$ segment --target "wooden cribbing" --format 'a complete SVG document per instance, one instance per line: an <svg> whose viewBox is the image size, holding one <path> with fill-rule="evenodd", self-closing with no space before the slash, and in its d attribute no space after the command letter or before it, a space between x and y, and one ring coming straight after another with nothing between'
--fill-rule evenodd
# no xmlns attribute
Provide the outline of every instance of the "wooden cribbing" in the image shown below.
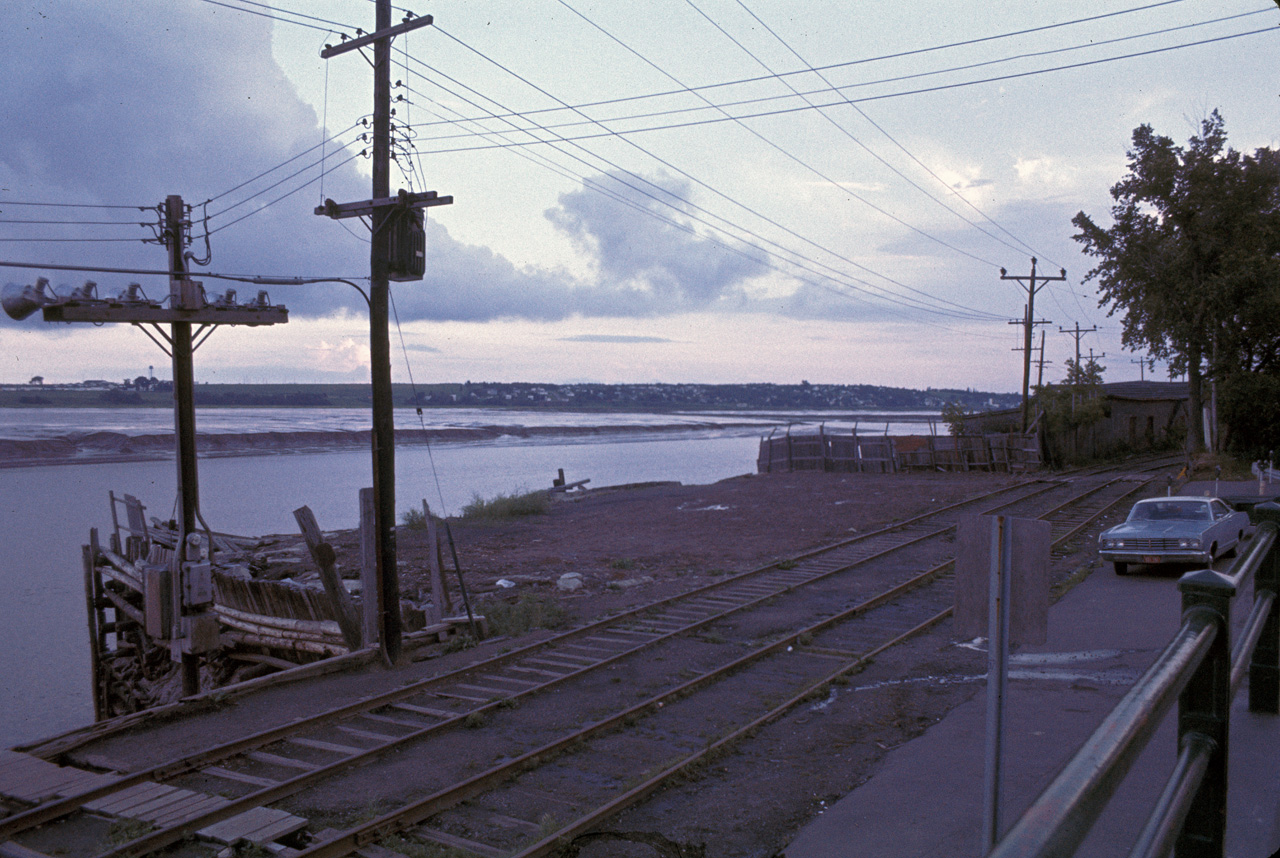
<svg viewBox="0 0 1280 858"><path fill-rule="evenodd" d="M313 558L319 569L324 588L331 602L345 641L349 649L359 649L362 643L361 629L346 591L334 566L335 556L332 546L324 540L313 513L306 505L294 510L294 515Z"/></svg>

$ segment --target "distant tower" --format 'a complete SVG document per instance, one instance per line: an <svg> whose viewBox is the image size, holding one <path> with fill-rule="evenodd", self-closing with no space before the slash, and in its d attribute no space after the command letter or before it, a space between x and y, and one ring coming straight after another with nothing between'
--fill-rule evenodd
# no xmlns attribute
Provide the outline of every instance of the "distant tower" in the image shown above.
<svg viewBox="0 0 1280 858"><path fill-rule="evenodd" d="M152 380L155 378L154 373L154 367L152 364L148 369L148 380Z"/></svg>

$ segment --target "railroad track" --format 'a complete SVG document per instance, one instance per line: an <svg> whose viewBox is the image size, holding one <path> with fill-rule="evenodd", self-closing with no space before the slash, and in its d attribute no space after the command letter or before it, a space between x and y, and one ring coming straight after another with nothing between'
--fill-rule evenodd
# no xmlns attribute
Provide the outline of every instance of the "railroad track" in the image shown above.
<svg viewBox="0 0 1280 858"><path fill-rule="evenodd" d="M0 854L26 848L9 839L46 823L88 812L141 820L153 829L99 853L100 858L141 856L191 837L288 843L306 856L385 855L370 845L390 837L406 837L484 855L542 855L658 788L667 780L749 733L886 648L946 618L951 608L949 539L959 515L998 512L1047 518L1054 524L1054 546L1068 542L1101 515L1155 478L1089 476L1027 481L588 625L469 666L367 697L123 776L55 766L72 778L59 794L0 822ZM388 811L336 830L302 832L311 817L334 814L359 794ZM416 797L391 794L409 776ZM575 702L572 714L562 711L565 698Z"/></svg>

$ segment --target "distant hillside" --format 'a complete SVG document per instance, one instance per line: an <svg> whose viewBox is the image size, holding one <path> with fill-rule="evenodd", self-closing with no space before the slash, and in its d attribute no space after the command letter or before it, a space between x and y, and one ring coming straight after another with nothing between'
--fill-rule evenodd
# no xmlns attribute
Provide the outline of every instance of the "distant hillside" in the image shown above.
<svg viewBox="0 0 1280 858"><path fill-rule="evenodd" d="M762 409L915 410L937 411L950 402L971 410L1014 408L1021 402L1017 394L944 389L919 390L869 385L778 384L553 384L469 381L465 383L418 385L416 397L409 385L394 384L393 393L396 406L487 406L589 410L636 410L657 411L685 409L758 410ZM371 400L368 384L197 384L194 397L198 407L369 407ZM13 385L0 388L0 407L171 407L172 394L166 381L145 385L97 381L74 385Z"/></svg>

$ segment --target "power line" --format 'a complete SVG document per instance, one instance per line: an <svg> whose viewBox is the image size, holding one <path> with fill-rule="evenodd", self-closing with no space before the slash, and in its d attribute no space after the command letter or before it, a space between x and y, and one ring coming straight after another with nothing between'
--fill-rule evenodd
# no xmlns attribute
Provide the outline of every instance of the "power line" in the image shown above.
<svg viewBox="0 0 1280 858"><path fill-rule="evenodd" d="M276 11L281 14L272 14L241 6L219 0L202 0L202 2L236 11L242 12L285 23L293 24L322 32L333 32L330 27L319 26L290 18L282 17L280 15L297 15L302 17L311 18L310 16L256 3L252 4ZM248 2L248 0L240 0L240 2Z"/></svg>
<svg viewBox="0 0 1280 858"><path fill-rule="evenodd" d="M832 279L848 288L849 284L841 282L840 277L848 278L864 285L869 289L880 289L883 291L882 287L876 287L866 281L838 272L833 268L803 255L793 250L786 248L774 241L767 239L760 235L740 225L733 223L722 217L711 212L700 206L669 191L630 171L625 170L615 163L594 153L584 149L585 153L591 155L620 172L624 172L638 181L648 185L661 193L672 197L678 200L690 208L705 212L709 216L749 235L758 241L775 246L785 253L804 259L826 268L831 271L837 273L838 277ZM656 217L693 235L697 236L698 234L686 226L667 218L641 206L639 206L633 202L604 189L598 186L594 182L579 174L574 174L579 180L583 181L584 185L594 190L604 192L611 197L651 216ZM917 299L906 296L887 297L873 292L869 295L892 303L900 304L913 309L923 309L930 312L939 313L946 315L959 315L952 311L944 311L937 308L924 305ZM643 188L624 181L615 176L610 176L616 181L639 194L649 198L660 204L670 206L671 204L666 200ZM863 269L895 285L907 290L916 292L923 295L933 301L939 301L936 297L913 289L886 276L850 260L850 264ZM719 227L696 215L690 215L689 212L678 209L681 213L691 217L695 220L719 232L723 232L738 241L744 241L740 237L733 235L725 230L723 227ZM472 88L454 79L416 58L413 58L415 62L419 63L430 70L459 85L472 92L475 92ZM561 150L556 145L556 141L543 141L567 156L582 163L584 166L593 167L593 165L589 164L583 158ZM952 305L959 307L966 312L968 318L982 318L981 311L977 311L961 305ZM805 270L812 270L792 259L788 259L783 257L779 257L781 260ZM479 109L479 105L464 96L451 92L445 89L445 91L457 98L466 101ZM528 134L529 129L516 127L514 130L518 132ZM766 249L755 247L758 250L771 256L776 255ZM477 93L475 95L497 104L499 103L488 97ZM508 132L485 132L491 135L503 135ZM1001 317L994 314L990 314L990 320L994 320ZM675 171L684 173L673 165L668 165ZM799 279L804 282L812 282L801 276ZM437 80L435 83L436 87L444 88ZM821 277L827 277L830 275L824 275L819 272L815 272ZM792 276L797 276L792 272L785 272ZM506 121L510 125L510 120L502 119L499 121ZM819 284L813 284L823 288L828 288ZM827 252L837 256L834 252L827 250ZM657 159L662 163L666 164L667 162ZM734 252L738 252L732 248L728 248ZM763 215L756 215L764 219ZM910 301L915 303L906 303L906 301ZM754 211L748 208L747 211ZM754 246L747 242L749 246ZM417 92L411 89L410 91Z"/></svg>
<svg viewBox="0 0 1280 858"><path fill-rule="evenodd" d="M843 125L830 116L827 110L819 108L819 113L827 122L880 163L935 203L989 237L1015 250L1022 250L993 235L934 196L872 149ZM701 14L706 20L767 71L774 72L772 68L727 31L691 0L686 0L687 4ZM797 59L809 69L814 68L804 58L773 29L740 0L737 4L745 11ZM855 105L854 109L920 165L919 161L879 125L871 121L864 111ZM800 95L789 80L782 81L794 94ZM830 85L830 81L819 73L820 80ZM929 171L936 179L936 174Z"/></svg>
<svg viewBox="0 0 1280 858"><path fill-rule="evenodd" d="M964 310L968 313L978 313L982 312L947 301L912 288L866 266L820 245L810 239L704 182L667 160L661 158L650 151L625 138L620 138L626 143L652 159L665 166L721 198L790 235L851 265L903 288L926 296L932 301L951 304ZM441 28L436 26L436 30L486 61L496 66L537 91L563 104L563 101L475 49L457 39ZM630 171L625 171L633 178L653 188L660 193L678 199L687 206L698 209L725 223L732 223L685 198L681 197ZM622 183L645 195L665 203L665 201L644 190L624 182ZM615 164L595 153L590 153L594 157L612 166L616 169L621 169ZM743 230L759 240L766 240L758 234L734 224L735 228ZM572 10L563 0L558 1ZM798 255L793 249L786 252ZM527 129L516 129L527 133ZM424 63L425 67L432 68Z"/></svg>
<svg viewBox="0 0 1280 858"><path fill-rule="evenodd" d="M743 120L778 116L838 106L849 106L1001 82L1148 56L1266 33L1275 33L1274 28L1263 28L1143 51L1010 74L853 98L839 98L817 105L805 104L739 114L657 124L622 130L610 127L605 123L622 121L632 117L594 119L555 126L533 125L537 129L549 131L559 127L583 125L598 125L606 130L596 133L587 133L559 137L564 141L579 141L612 137L622 139L644 133L683 129ZM420 154L443 154L501 148L506 146L486 144L480 145L417 150ZM704 112L735 104L658 111L638 117L645 118L694 112ZM854 84L809 91L805 94L836 93L865 85ZM791 100L792 96L783 95L750 99L740 103L757 103L763 101ZM548 142L536 138L530 141L507 144L514 146L531 146ZM526 119L538 110L525 113L510 113L511 117ZM576 109L568 105L553 110Z"/></svg>
<svg viewBox="0 0 1280 858"><path fill-rule="evenodd" d="M106 204L75 203L45 202L7 200L0 200L0 205L9 205L41 207L86 208L111 209L124 209L142 211L157 211L157 206L110 205Z"/></svg>
<svg viewBox="0 0 1280 858"><path fill-rule="evenodd" d="M295 188L273 199L262 206L237 218L208 231L206 235L213 235L225 229L265 210L275 204L293 195L319 181L322 176L339 168L361 156L360 154L355 154L326 170L322 171L321 175L311 179Z"/></svg>
<svg viewBox="0 0 1280 858"><path fill-rule="evenodd" d="M854 84L833 85L801 92L810 96L824 93L904 81L1001 64L1020 59L1027 59L1092 48L1188 29L1266 13L1270 10L1256 10L1249 12L1216 18L1189 24L1104 40L1095 39L1076 45L1020 54L940 69L875 79ZM575 111L636 101L650 100L773 81L783 81L792 77L814 73L820 76L833 71L885 60L972 44L972 42L958 42L951 44L902 53L885 55L789 71L695 86L682 86L676 89L575 104L568 109ZM1041 28L1017 31L979 40L1001 39L1068 25L1093 21L1097 18L1085 18ZM720 102L721 106L736 106L791 98L784 95ZM711 109L707 106L637 114L629 118L645 118ZM533 109L513 116L529 117L537 114L563 112L567 107ZM589 124L589 120L565 125ZM1134 11L1154 8L1149 6Z"/></svg>

